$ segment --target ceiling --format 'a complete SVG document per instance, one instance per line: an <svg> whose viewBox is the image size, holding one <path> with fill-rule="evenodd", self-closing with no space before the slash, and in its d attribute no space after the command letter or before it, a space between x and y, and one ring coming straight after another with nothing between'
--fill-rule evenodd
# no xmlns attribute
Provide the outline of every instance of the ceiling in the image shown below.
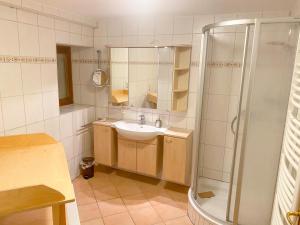
<svg viewBox="0 0 300 225"><path fill-rule="evenodd" d="M267 11L288 10L292 9L296 1L297 0L40 0L46 3L60 8L62 7L82 14L83 15L91 16L97 18L118 16L146 14L178 14L182 15L197 14L209 14L224 13L243 12L260 11L264 10Z"/></svg>

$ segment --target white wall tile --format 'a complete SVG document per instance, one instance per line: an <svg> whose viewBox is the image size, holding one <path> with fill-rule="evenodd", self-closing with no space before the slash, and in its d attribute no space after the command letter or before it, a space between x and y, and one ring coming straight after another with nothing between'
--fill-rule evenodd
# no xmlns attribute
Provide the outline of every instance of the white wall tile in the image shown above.
<svg viewBox="0 0 300 225"><path fill-rule="evenodd" d="M21 126L23 127L19 127L14 129L9 130L5 130L5 136L12 135L17 135L26 134L27 130L26 132L26 126Z"/></svg>
<svg viewBox="0 0 300 225"><path fill-rule="evenodd" d="M133 17L129 17L131 18L125 18L123 24L123 34L124 36L129 35L138 35L139 30L138 19Z"/></svg>
<svg viewBox="0 0 300 225"><path fill-rule="evenodd" d="M122 34L122 20L120 19L110 19L108 20L107 21L107 36L121 36Z"/></svg>
<svg viewBox="0 0 300 225"><path fill-rule="evenodd" d="M20 49L20 55L25 56L39 56L39 47L38 30L36 26L25 24L19 24L19 29Z"/></svg>
<svg viewBox="0 0 300 225"><path fill-rule="evenodd" d="M25 112L24 105L23 96L16 96L18 97L14 97L2 98L2 105L3 121L5 130L9 130L20 127L25 125Z"/></svg>
<svg viewBox="0 0 300 225"><path fill-rule="evenodd" d="M108 106L109 90L108 88L99 88L97 89L96 90L96 106L106 107Z"/></svg>
<svg viewBox="0 0 300 225"><path fill-rule="evenodd" d="M195 16L194 19L193 33L202 33L202 28L206 25L214 23L214 16L212 15L198 15L200 16Z"/></svg>
<svg viewBox="0 0 300 225"><path fill-rule="evenodd" d="M97 37L102 37L107 36L107 25L106 20L103 19L97 22L97 27L98 28L94 29L94 36Z"/></svg>
<svg viewBox="0 0 300 225"><path fill-rule="evenodd" d="M53 18L41 15L38 15L38 25L42 27L53 29L54 27L54 20Z"/></svg>
<svg viewBox="0 0 300 225"><path fill-rule="evenodd" d="M55 30L63 31L68 32L70 32L70 26L69 22L56 19L55 18L54 24Z"/></svg>
<svg viewBox="0 0 300 225"><path fill-rule="evenodd" d="M214 120L223 121L227 121L228 110L229 102L229 97L225 95L210 95L208 96L207 115L207 119Z"/></svg>
<svg viewBox="0 0 300 225"><path fill-rule="evenodd" d="M25 109L26 117L26 123L29 124L37 122L43 120L43 101L42 94L35 94L33 95L25 95L24 98Z"/></svg>
<svg viewBox="0 0 300 225"><path fill-rule="evenodd" d="M28 134L37 133L43 133L45 132L44 121L42 121L40 122L28 125L27 125L26 129L27 127L27 132Z"/></svg>
<svg viewBox="0 0 300 225"><path fill-rule="evenodd" d="M74 46L78 46L83 45L82 43L82 39L81 35L72 33L70 35L70 44Z"/></svg>
<svg viewBox="0 0 300 225"><path fill-rule="evenodd" d="M139 31L139 33L137 34L142 35L154 35L155 28L154 27L154 21L153 17L143 17L138 19L139 23L138 25Z"/></svg>
<svg viewBox="0 0 300 225"><path fill-rule="evenodd" d="M176 16L174 19L174 34L189 34L193 33L193 16Z"/></svg>
<svg viewBox="0 0 300 225"><path fill-rule="evenodd" d="M39 93L42 91L41 80L41 69L39 64L28 64L22 63L21 66L22 74L23 90L24 94L28 94Z"/></svg>
<svg viewBox="0 0 300 225"><path fill-rule="evenodd" d="M44 117L46 119L54 117L57 117L59 114L59 104L58 93L56 92L46 92L48 93L43 93L43 99Z"/></svg>
<svg viewBox="0 0 300 225"><path fill-rule="evenodd" d="M0 18L3 19L14 21L18 20L17 19L16 13L16 9L14 8L9 7L5 6L2 6L1 4L0 9Z"/></svg>
<svg viewBox="0 0 300 225"><path fill-rule="evenodd" d="M17 11L17 18L19 22L24 23L35 25L37 25L37 14L26 11L19 9Z"/></svg>
<svg viewBox="0 0 300 225"><path fill-rule="evenodd" d="M62 114L60 117L60 138L63 139L67 137L73 136L73 118L72 113L65 113L67 114Z"/></svg>
<svg viewBox="0 0 300 225"><path fill-rule="evenodd" d="M73 33L80 34L81 36L82 30L82 26L79 24L71 23L70 26L70 32Z"/></svg>
<svg viewBox="0 0 300 225"><path fill-rule="evenodd" d="M6 32L2 32L0 36L0 43L6 43L0 45L0 54L5 55L19 55L19 49L18 30L18 24L15 22L3 20L0 20L0 30Z"/></svg>
<svg viewBox="0 0 300 225"><path fill-rule="evenodd" d="M91 36L93 36L93 29L90 27L86 26L82 26L82 35Z"/></svg>
<svg viewBox="0 0 300 225"><path fill-rule="evenodd" d="M221 171L223 170L224 154L224 148L220 147L213 146L209 145L205 145L204 150L204 168L216 170Z"/></svg>
<svg viewBox="0 0 300 225"><path fill-rule="evenodd" d="M40 52L40 56L47 57L56 57L56 49L55 34L53 30L51 29L39 27L38 32L39 30L39 42Z"/></svg>
<svg viewBox="0 0 300 225"><path fill-rule="evenodd" d="M74 156L78 156L82 154L83 153L84 145L84 138L83 134L79 135L75 135L73 139L74 143Z"/></svg>
<svg viewBox="0 0 300 225"><path fill-rule="evenodd" d="M173 17L171 16L165 16L163 17L156 17L155 20L155 33L159 35L172 35L173 33L173 22L174 24Z"/></svg>
<svg viewBox="0 0 300 225"><path fill-rule="evenodd" d="M21 73L20 64L10 63L1 63L0 66L0 96L5 97L21 95L23 93L22 90L22 80Z"/></svg>
<svg viewBox="0 0 300 225"><path fill-rule="evenodd" d="M231 172L231 168L233 159L233 150L231 149L226 148L224 154L225 152L224 157L223 171L224 171L228 173L229 173Z"/></svg>
<svg viewBox="0 0 300 225"><path fill-rule="evenodd" d="M60 122L59 117L54 118L50 119L44 121L45 132L49 135L53 137L57 140L60 140Z"/></svg>
<svg viewBox="0 0 300 225"><path fill-rule="evenodd" d="M22 0L22 7L28 9L32 10L41 11L42 9L42 3L35 0Z"/></svg>
<svg viewBox="0 0 300 225"><path fill-rule="evenodd" d="M81 104L94 105L95 103L95 87L91 85L81 85L81 94L80 98Z"/></svg>
<svg viewBox="0 0 300 225"><path fill-rule="evenodd" d="M64 148L67 160L69 160L73 158L74 156L74 151L73 140L73 136L69 137L68 137L64 139L61 141L64 146Z"/></svg>
<svg viewBox="0 0 300 225"><path fill-rule="evenodd" d="M227 124L226 122L214 121L207 120L206 122L205 131L205 143L207 144L219 146L224 146L226 141L226 134Z"/></svg>
<svg viewBox="0 0 300 225"><path fill-rule="evenodd" d="M58 90L57 70L57 65L55 64L41 64L41 72L42 84L42 88L44 92L49 91L54 91Z"/></svg>
<svg viewBox="0 0 300 225"><path fill-rule="evenodd" d="M61 44L69 44L70 42L70 33L63 31L57 31L56 29L55 34L56 43Z"/></svg>

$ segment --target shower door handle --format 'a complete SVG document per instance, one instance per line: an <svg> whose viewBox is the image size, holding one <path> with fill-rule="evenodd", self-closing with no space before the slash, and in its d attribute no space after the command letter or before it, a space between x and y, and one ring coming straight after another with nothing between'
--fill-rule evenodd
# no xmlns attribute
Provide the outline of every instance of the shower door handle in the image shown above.
<svg viewBox="0 0 300 225"><path fill-rule="evenodd" d="M237 121L238 116L236 115L233 119L231 123L231 130L232 134L236 135L235 134L236 132L234 130L234 126L236 119Z"/></svg>
<svg viewBox="0 0 300 225"><path fill-rule="evenodd" d="M286 215L286 217L290 225L297 225L295 224L294 223L292 217L297 217L298 219L295 221L299 221L297 224L300 224L300 220L299 222L300 215L300 211L298 212L288 212Z"/></svg>

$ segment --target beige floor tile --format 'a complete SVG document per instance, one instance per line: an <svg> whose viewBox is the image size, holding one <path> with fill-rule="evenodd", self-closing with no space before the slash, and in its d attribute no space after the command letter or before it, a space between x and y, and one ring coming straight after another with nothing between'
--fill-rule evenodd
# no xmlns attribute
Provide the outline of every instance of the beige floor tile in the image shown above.
<svg viewBox="0 0 300 225"><path fill-rule="evenodd" d="M80 219L80 221L85 221L94 219L101 218L101 214L99 209L97 203L91 203L93 204L82 205L78 206L79 215Z"/></svg>
<svg viewBox="0 0 300 225"><path fill-rule="evenodd" d="M93 189L98 188L102 188L107 186L111 186L113 185L109 178L109 176L105 176L101 177L97 176L98 177L94 177L88 180L89 183Z"/></svg>
<svg viewBox="0 0 300 225"><path fill-rule="evenodd" d="M164 204L174 204L174 201L170 195L166 192L162 190L160 190L156 192L146 192L145 195L148 200L152 206L163 203Z"/></svg>
<svg viewBox="0 0 300 225"><path fill-rule="evenodd" d="M150 207L142 208L136 210L130 211L130 214L133 220L136 225L153 225L162 222L161 218L159 216L151 206Z"/></svg>
<svg viewBox="0 0 300 225"><path fill-rule="evenodd" d="M181 208L174 204L156 204L158 205L154 205L153 207L159 215L164 221L172 220L173 219L187 215L187 211Z"/></svg>
<svg viewBox="0 0 300 225"><path fill-rule="evenodd" d="M123 213L117 214L111 216L105 217L103 218L104 222L105 225L134 225L134 224L128 212Z"/></svg>
<svg viewBox="0 0 300 225"><path fill-rule="evenodd" d="M127 196L126 196L122 198L128 210L134 210L142 208L151 206L151 204L147 201L146 197L142 194L137 194L139 195Z"/></svg>
<svg viewBox="0 0 300 225"><path fill-rule="evenodd" d="M106 201L98 202L99 207L102 215L104 217L120 213L124 212L128 211L127 210L122 200L123 199L118 198L116 199L114 199Z"/></svg>
<svg viewBox="0 0 300 225"><path fill-rule="evenodd" d="M167 221L164 223L167 225L192 225L192 224L189 218L187 217L189 216L183 216L185 217L181 217L173 220Z"/></svg>
<svg viewBox="0 0 300 225"><path fill-rule="evenodd" d="M75 192L76 199L77 205L81 205L86 204L96 203L96 201L93 191L87 190L89 191L85 191Z"/></svg>
<svg viewBox="0 0 300 225"><path fill-rule="evenodd" d="M126 182L124 183L123 183L116 185L116 187L121 197L122 196L126 196L133 195L142 194L142 191L141 190L136 183L130 182Z"/></svg>
<svg viewBox="0 0 300 225"><path fill-rule="evenodd" d="M119 198L120 196L115 186L111 185L110 186L100 187L102 188L97 188L93 189L95 197L97 201L104 201L112 199Z"/></svg>
<svg viewBox="0 0 300 225"><path fill-rule="evenodd" d="M90 191L92 190L90 185L89 184L88 180L85 179L81 177L76 178L73 182L73 184L75 192L87 191L91 190Z"/></svg>
<svg viewBox="0 0 300 225"><path fill-rule="evenodd" d="M95 219L87 221L81 223L81 225L104 225L104 224L103 220L99 218L100 219Z"/></svg>

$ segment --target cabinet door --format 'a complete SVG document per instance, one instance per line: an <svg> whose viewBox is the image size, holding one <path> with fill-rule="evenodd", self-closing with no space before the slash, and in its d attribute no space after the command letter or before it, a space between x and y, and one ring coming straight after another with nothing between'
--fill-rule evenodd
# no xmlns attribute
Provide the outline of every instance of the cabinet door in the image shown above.
<svg viewBox="0 0 300 225"><path fill-rule="evenodd" d="M157 174L157 145L145 144L141 143L137 143L137 171L147 175L156 176Z"/></svg>
<svg viewBox="0 0 300 225"><path fill-rule="evenodd" d="M96 125L95 127L94 125L94 147L95 161L98 163L110 166L112 166L112 161L111 136L111 132L112 132L110 127Z"/></svg>
<svg viewBox="0 0 300 225"><path fill-rule="evenodd" d="M164 140L163 161L163 178L169 181L185 184L186 180L186 150L187 152L186 145L186 141L185 139L169 137L165 137Z"/></svg>
<svg viewBox="0 0 300 225"><path fill-rule="evenodd" d="M136 153L136 142L124 140L122 139L118 139L118 167L123 169L132 171L136 171L137 168L136 167L137 158Z"/></svg>

